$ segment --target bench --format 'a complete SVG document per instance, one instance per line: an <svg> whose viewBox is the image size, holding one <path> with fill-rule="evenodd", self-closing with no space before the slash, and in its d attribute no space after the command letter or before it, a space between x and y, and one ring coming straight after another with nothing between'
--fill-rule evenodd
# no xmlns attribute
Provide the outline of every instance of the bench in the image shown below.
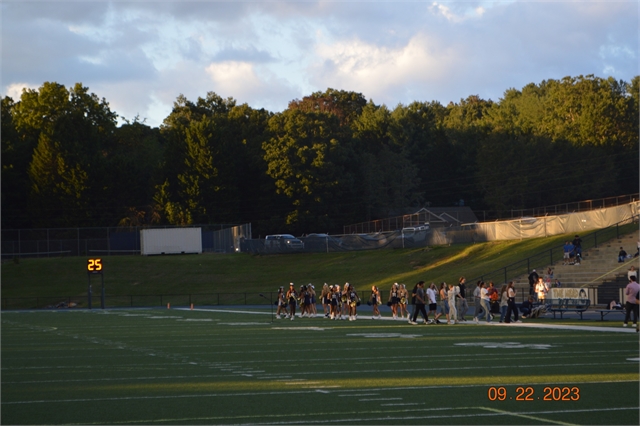
<svg viewBox="0 0 640 426"><path fill-rule="evenodd" d="M552 312L555 320L556 316L556 312L560 314L560 318L563 319L563 314L567 312L574 312L579 313L580 319L584 319L583 318L582 314L589 308L590 304L590 299L553 299L549 302L547 302L546 307L548 312Z"/></svg>
<svg viewBox="0 0 640 426"><path fill-rule="evenodd" d="M610 313L616 313L626 314L626 310L624 309L607 309L603 310L596 310L596 312L600 313L601 317L601 321L603 321L605 316L609 314Z"/></svg>

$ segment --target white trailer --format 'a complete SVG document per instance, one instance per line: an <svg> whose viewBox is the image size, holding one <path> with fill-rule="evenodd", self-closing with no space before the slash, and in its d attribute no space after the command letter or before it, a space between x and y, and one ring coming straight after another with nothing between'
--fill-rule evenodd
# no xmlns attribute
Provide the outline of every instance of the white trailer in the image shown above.
<svg viewBox="0 0 640 426"><path fill-rule="evenodd" d="M168 228L164 229L144 229L140 231L141 251L141 255L176 254L202 253L202 233L201 228Z"/></svg>

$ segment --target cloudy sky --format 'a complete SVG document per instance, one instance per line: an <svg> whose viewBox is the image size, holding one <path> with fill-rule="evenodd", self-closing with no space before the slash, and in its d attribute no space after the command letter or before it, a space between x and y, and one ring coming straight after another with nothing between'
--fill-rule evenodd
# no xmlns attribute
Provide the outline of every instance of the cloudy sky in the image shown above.
<svg viewBox="0 0 640 426"><path fill-rule="evenodd" d="M112 110L130 120L137 114L153 127L162 123L178 94L194 100L210 91L273 112L284 110L290 100L330 88L359 92L376 103L392 106L413 101L438 101L445 105L473 95L498 101L506 89L563 77L591 74L630 81L639 71L639 4L638 0L606 1L348 1L280 1L150 0L106 1L94 0L63 1L1 0L2 71L0 93L18 99L23 87L37 88L48 80L71 86L78 81L109 102Z"/></svg>

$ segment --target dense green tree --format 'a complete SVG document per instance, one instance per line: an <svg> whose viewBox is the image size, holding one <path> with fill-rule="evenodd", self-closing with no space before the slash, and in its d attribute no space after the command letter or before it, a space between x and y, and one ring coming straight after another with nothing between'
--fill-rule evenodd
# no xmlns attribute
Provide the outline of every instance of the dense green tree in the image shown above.
<svg viewBox="0 0 640 426"><path fill-rule="evenodd" d="M473 95L444 107L436 102L415 102L390 109L367 100L361 93L330 89L292 101L286 111L276 114L209 93L193 102L180 95L160 128L151 128L136 119L116 127L116 114L110 111L108 103L79 84L69 88L49 81L36 90L24 90L19 100L2 99L2 227L125 225L252 222L257 235L275 232L338 232L344 224L383 217L406 206L456 204L460 198L474 209L509 210L638 192L638 141L640 76L628 82L585 76L530 83L521 89L509 88L496 103Z"/></svg>
<svg viewBox="0 0 640 426"><path fill-rule="evenodd" d="M248 213L259 209L246 210L256 199L250 199L262 194L269 181L266 175L266 166L262 157L261 147L269 114L263 110L253 110L245 104L238 106L233 98L224 99L210 91L205 98L199 98L194 104L181 95L175 103L173 111L165 121L161 130L167 141L166 155L163 168L165 180L158 188L156 200L164 211L166 219L171 223L233 223L243 220L251 220Z"/></svg>
<svg viewBox="0 0 640 426"><path fill-rule="evenodd" d="M153 200L155 184L161 180L160 170L164 153L164 144L159 129L147 126L136 117L133 122L126 122L115 130L114 139L107 158L107 169L110 177L108 191L113 202L110 207L119 224L127 226L140 226L159 223L160 217Z"/></svg>
<svg viewBox="0 0 640 426"><path fill-rule="evenodd" d="M0 124L2 169L1 180L2 228L18 228L31 225L25 215L28 210L28 204L29 184L27 170L35 144L21 138L15 127L13 119L15 104L12 98L6 97L2 99Z"/></svg>
<svg viewBox="0 0 640 426"><path fill-rule="evenodd" d="M333 114L339 119L341 125L349 124L361 114L362 110L367 103L366 98L360 93L329 88L324 92L315 92L311 95L305 97L301 100L294 100L289 103L288 109L306 112L317 112Z"/></svg>
<svg viewBox="0 0 640 426"><path fill-rule="evenodd" d="M31 161L27 169L30 182L31 224L41 226L87 226L106 221L102 207L109 202L104 190L109 180L105 166L105 153L109 148L116 125L116 114L111 112L107 102L88 92L87 88L78 83L68 90L58 83L45 83L37 90L25 90L15 107L14 120L15 126L26 144L35 144Z"/></svg>
<svg viewBox="0 0 640 426"><path fill-rule="evenodd" d="M391 210L415 204L420 200L419 188L418 165L410 156L410 150L401 145L404 141L397 141L398 123L394 119L393 114L384 106L376 106L370 101L363 109L361 114L352 121L351 126L355 141L354 145L357 153L358 176L356 189L362 202L358 204L365 208L365 217L368 221L373 218L389 216Z"/></svg>
<svg viewBox="0 0 640 426"><path fill-rule="evenodd" d="M334 217L348 217L342 209L344 203L348 204L353 189L354 167L348 163L353 160L350 128L341 125L336 115L322 112L304 112L294 109L290 109L275 115L269 121L269 130L273 137L263 143L264 157L268 166L267 173L274 179L277 193L284 194L290 199L291 206L286 218L286 226L300 232L316 227L327 229L334 227Z"/></svg>

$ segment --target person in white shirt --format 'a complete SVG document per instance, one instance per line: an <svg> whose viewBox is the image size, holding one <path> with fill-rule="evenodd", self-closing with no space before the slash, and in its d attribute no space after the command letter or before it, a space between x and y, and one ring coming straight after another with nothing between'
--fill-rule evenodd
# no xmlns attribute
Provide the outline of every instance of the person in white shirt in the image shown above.
<svg viewBox="0 0 640 426"><path fill-rule="evenodd" d="M456 305L458 297L460 293L460 289L458 286L454 286L452 282L449 285L449 289L447 293L448 300L449 306L449 315L450 321L448 321L448 324L457 324L458 322L457 318L458 318Z"/></svg>
<svg viewBox="0 0 640 426"><path fill-rule="evenodd" d="M537 284L536 282L535 290L538 298L538 302L544 302L546 295L548 291L548 288L546 284L542 278L539 278Z"/></svg>
<svg viewBox="0 0 640 426"><path fill-rule="evenodd" d="M438 319L443 313L437 313L437 289L436 284L432 282L427 290L427 299L429 306L429 310L428 314L434 313L434 319L429 321L431 323L442 324Z"/></svg>
<svg viewBox="0 0 640 426"><path fill-rule="evenodd" d="M480 295L482 307L484 309L486 316L486 322L489 323L491 322L490 305L490 298L488 294L488 290L485 287L485 285L483 281L480 286Z"/></svg>

